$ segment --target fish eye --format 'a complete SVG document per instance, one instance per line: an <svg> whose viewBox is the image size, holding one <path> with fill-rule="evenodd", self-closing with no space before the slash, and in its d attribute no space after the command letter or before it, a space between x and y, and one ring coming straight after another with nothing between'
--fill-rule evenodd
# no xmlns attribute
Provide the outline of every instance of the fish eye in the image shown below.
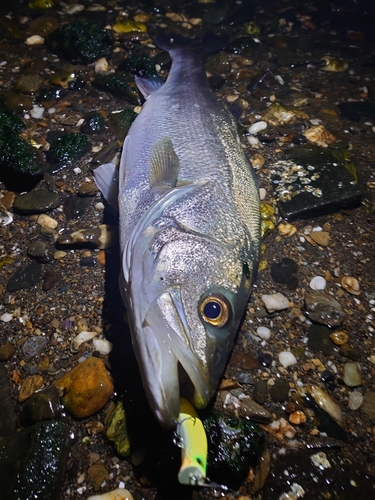
<svg viewBox="0 0 375 500"><path fill-rule="evenodd" d="M223 295L219 294L210 294L205 297L202 301L199 307L200 313L202 318L205 322L217 327L222 327L228 322L230 315L230 306L227 300Z"/></svg>

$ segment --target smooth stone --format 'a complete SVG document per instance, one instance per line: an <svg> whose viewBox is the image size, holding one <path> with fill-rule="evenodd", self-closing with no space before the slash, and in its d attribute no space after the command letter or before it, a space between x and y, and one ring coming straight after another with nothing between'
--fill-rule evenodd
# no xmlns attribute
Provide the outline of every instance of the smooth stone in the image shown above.
<svg viewBox="0 0 375 500"><path fill-rule="evenodd" d="M49 290L62 279L62 276L60 272L52 270L51 270L44 272L42 287L43 291L47 291Z"/></svg>
<svg viewBox="0 0 375 500"><path fill-rule="evenodd" d="M330 336L332 331L331 329L323 325L310 325L307 335L308 337L308 346L311 351L316 352L322 351L324 355L330 355L334 349L334 345L331 340Z"/></svg>
<svg viewBox="0 0 375 500"><path fill-rule="evenodd" d="M271 331L268 327L262 326L261 326L257 328L256 332L258 336L264 340L269 340L269 339L271 336Z"/></svg>
<svg viewBox="0 0 375 500"><path fill-rule="evenodd" d="M240 412L241 416L245 418L256 422L263 423L269 423L272 419L272 414L262 406L257 403L252 399L249 396L241 400Z"/></svg>
<svg viewBox="0 0 375 500"><path fill-rule="evenodd" d="M247 384L252 385L253 383L253 377L250 373L244 372L240 372L237 378L237 379L240 384Z"/></svg>
<svg viewBox="0 0 375 500"><path fill-rule="evenodd" d="M43 351L48 343L48 338L44 336L34 336L29 338L23 343L22 347L22 351L26 359L29 360L31 359Z"/></svg>
<svg viewBox="0 0 375 500"><path fill-rule="evenodd" d="M22 500L34 499L43 500L55 500L61 497L63 484L71 445L70 428L60 422L43 422L14 433L0 441L0 473L1 495L2 500L15 500L15 498Z"/></svg>
<svg viewBox="0 0 375 500"><path fill-rule="evenodd" d="M72 195L65 200L64 205L64 212L68 220L80 218L85 212L90 204L91 201L89 197L80 197Z"/></svg>
<svg viewBox="0 0 375 500"><path fill-rule="evenodd" d="M285 368L286 368L293 365L297 363L297 359L295 357L292 352L288 351L284 351L279 353L279 361L281 365Z"/></svg>
<svg viewBox="0 0 375 500"><path fill-rule="evenodd" d="M7 436L15 431L17 426L16 419L15 405L11 396L11 388L6 369L2 362L0 363L0 438L8 437ZM1 442L1 438L0 440L0 451L1 449Z"/></svg>
<svg viewBox="0 0 375 500"><path fill-rule="evenodd" d="M329 326L337 326L341 324L345 317L345 313L340 304L332 296L320 291L310 291L305 294L305 302L307 310L307 313L310 319L319 323Z"/></svg>
<svg viewBox="0 0 375 500"><path fill-rule="evenodd" d="M253 396L255 401L261 405L263 405L267 399L268 391L267 381L259 379L255 381L254 386L254 391Z"/></svg>
<svg viewBox="0 0 375 500"><path fill-rule="evenodd" d="M348 404L349 408L354 411L359 409L361 406L364 400L364 398L363 394L358 391L353 391L349 393Z"/></svg>
<svg viewBox="0 0 375 500"><path fill-rule="evenodd" d="M21 418L24 425L26 426L45 420L51 420L60 416L61 405L60 404L59 389L55 386L50 386L35 393L23 404L21 412Z"/></svg>
<svg viewBox="0 0 375 500"><path fill-rule="evenodd" d="M257 360L251 353L235 350L231 356L229 364L243 370L251 370L260 366Z"/></svg>
<svg viewBox="0 0 375 500"><path fill-rule="evenodd" d="M80 130L82 133L90 135L99 133L105 130L105 121L103 117L100 113L94 111L89 113L84 116L84 123L81 125Z"/></svg>
<svg viewBox="0 0 375 500"><path fill-rule="evenodd" d="M123 488L119 488L106 493L95 495L93 495L87 498L87 500L134 500L133 496L127 489Z"/></svg>
<svg viewBox="0 0 375 500"><path fill-rule="evenodd" d="M260 365L266 367L270 367L272 363L273 359L272 355L269 353L261 352L258 356L258 360Z"/></svg>
<svg viewBox="0 0 375 500"><path fill-rule="evenodd" d="M44 263L49 262L53 257L53 253L51 249L46 242L38 240L34 240L29 246L27 250L28 254L32 257L38 260L39 262Z"/></svg>
<svg viewBox="0 0 375 500"><path fill-rule="evenodd" d="M25 401L32 395L43 385L44 381L43 377L39 375L31 375L24 380L22 384L19 392L18 399L21 403Z"/></svg>
<svg viewBox="0 0 375 500"><path fill-rule="evenodd" d="M10 359L13 355L15 351L15 347L13 345L10 341L6 341L5 343L0 346L0 361L3 362L4 362Z"/></svg>
<svg viewBox="0 0 375 500"><path fill-rule="evenodd" d="M25 267L17 270L10 278L7 284L7 291L11 293L19 290L32 288L37 285L41 281L42 277L42 266L38 263L31 263Z"/></svg>
<svg viewBox="0 0 375 500"><path fill-rule="evenodd" d="M60 204L60 198L59 194L49 191L42 189L36 189L38 190L33 190L27 193L16 196L14 202L14 209L19 212L23 214L32 214L43 213L58 207Z"/></svg>
<svg viewBox="0 0 375 500"><path fill-rule="evenodd" d="M98 188L97 187L94 183L90 182L84 182L79 186L78 193L80 196L89 197L95 196L98 192Z"/></svg>
<svg viewBox="0 0 375 500"><path fill-rule="evenodd" d="M375 392L366 392L364 395L363 402L361 407L361 411L366 414L370 421L374 424L375 424Z"/></svg>
<svg viewBox="0 0 375 500"><path fill-rule="evenodd" d="M110 479L107 469L101 464L93 464L88 468L87 472L88 476L92 482L96 491L99 490L102 483Z"/></svg>
<svg viewBox="0 0 375 500"><path fill-rule="evenodd" d="M67 373L54 384L63 391L63 395L61 400L65 408L74 416L78 418L86 418L94 414L104 407L105 405L113 395L114 389L111 378L102 360L94 357L90 357L85 360Z"/></svg>
<svg viewBox="0 0 375 500"><path fill-rule="evenodd" d="M297 263L293 259L287 258L283 258L281 262L276 263L272 264L271 269L271 276L274 282L278 283L287 284L291 289L295 289L298 284L298 279L296 275L298 268Z"/></svg>
<svg viewBox="0 0 375 500"><path fill-rule="evenodd" d="M33 94L39 91L40 88L44 81L43 77L37 74L25 74L20 76L14 83L14 89L20 93L27 94Z"/></svg>
<svg viewBox="0 0 375 500"><path fill-rule="evenodd" d="M358 351L353 348L350 344L344 344L340 346L339 351L341 355L346 357L352 360L353 361L358 361L359 357L359 355Z"/></svg>
<svg viewBox="0 0 375 500"><path fill-rule="evenodd" d="M288 308L289 306L289 300L283 294L279 293L275 293L275 294L268 295L264 294L260 297L267 310L270 313Z"/></svg>
<svg viewBox="0 0 375 500"><path fill-rule="evenodd" d="M290 386L288 381L284 380L276 380L275 384L271 386L270 385L269 391L272 401L277 402L281 402L279 403L286 401L289 397Z"/></svg>
<svg viewBox="0 0 375 500"><path fill-rule="evenodd" d="M344 374L343 379L346 386L351 387L357 387L362 385L362 379L360 374L358 371L358 363L356 362L348 362L344 364Z"/></svg>
<svg viewBox="0 0 375 500"><path fill-rule="evenodd" d="M122 402L118 402L115 407L113 411L109 415L107 419L106 428L106 437L111 441L112 441L117 452L117 453L123 457L129 456L131 452L131 444L129 438L125 411Z"/></svg>
<svg viewBox="0 0 375 500"><path fill-rule="evenodd" d="M6 89L2 89L0 99L4 104L7 110L11 111L15 111L19 113L32 109L33 104L30 98L24 95L21 95Z"/></svg>

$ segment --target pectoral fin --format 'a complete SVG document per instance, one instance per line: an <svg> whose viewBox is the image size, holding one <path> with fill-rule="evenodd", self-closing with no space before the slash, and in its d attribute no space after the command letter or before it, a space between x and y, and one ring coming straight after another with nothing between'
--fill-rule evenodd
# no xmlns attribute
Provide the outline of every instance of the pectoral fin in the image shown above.
<svg viewBox="0 0 375 500"><path fill-rule="evenodd" d="M108 163L100 166L94 170L94 176L95 182L101 192L103 196L110 205L114 210L118 211L118 195L119 187L118 170L113 163Z"/></svg>
<svg viewBox="0 0 375 500"><path fill-rule="evenodd" d="M143 78L136 76L135 77L135 82L137 86L137 87L142 94L145 99L147 100L150 95L161 87L164 83L164 82L161 78L156 75L149 78Z"/></svg>
<svg viewBox="0 0 375 500"><path fill-rule="evenodd" d="M156 142L152 149L151 158L150 189L161 189L172 188L176 186L179 169L179 159L173 148L172 140L168 137L164 137Z"/></svg>

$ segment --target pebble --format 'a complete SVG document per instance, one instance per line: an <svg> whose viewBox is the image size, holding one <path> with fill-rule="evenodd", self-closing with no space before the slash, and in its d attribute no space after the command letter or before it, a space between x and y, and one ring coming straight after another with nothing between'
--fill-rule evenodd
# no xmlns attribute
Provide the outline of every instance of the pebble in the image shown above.
<svg viewBox="0 0 375 500"><path fill-rule="evenodd" d="M297 393L301 396L309 395L314 399L315 403L328 413L338 424L342 425L343 419L342 412L340 408L323 389L315 385L310 385L301 388L297 388Z"/></svg>
<svg viewBox="0 0 375 500"><path fill-rule="evenodd" d="M114 389L111 378L102 360L94 357L89 357L67 373L54 384L63 391L63 395L61 400L65 408L76 418L86 418L94 414L104 407L105 405L113 395Z"/></svg>
<svg viewBox="0 0 375 500"><path fill-rule="evenodd" d="M22 347L22 351L26 359L29 360L33 358L42 352L45 348L48 343L48 338L44 336L34 336L29 338L23 343Z"/></svg>
<svg viewBox="0 0 375 500"><path fill-rule="evenodd" d="M10 322L13 318L13 315L10 313L4 313L0 316L0 320L5 323L6 323Z"/></svg>
<svg viewBox="0 0 375 500"><path fill-rule="evenodd" d="M344 374L343 379L346 386L351 387L357 387L362 385L362 379L360 374L358 371L358 363L356 362L348 362L344 364Z"/></svg>
<svg viewBox="0 0 375 500"><path fill-rule="evenodd" d="M289 382L285 380L276 380L274 384L275 385L270 386L269 391L272 401L281 403L287 400L289 396L289 392L290 388Z"/></svg>
<svg viewBox="0 0 375 500"><path fill-rule="evenodd" d="M40 282L42 278L42 266L38 263L31 263L25 267L18 270L12 275L7 284L7 291L11 293L19 290L32 288Z"/></svg>
<svg viewBox="0 0 375 500"><path fill-rule="evenodd" d="M326 280L321 276L316 276L312 278L309 284L310 288L311 288L314 290L324 290L326 286Z"/></svg>
<svg viewBox="0 0 375 500"><path fill-rule="evenodd" d="M53 209L60 205L60 198L59 194L55 193L42 189L36 189L24 194L18 195L15 197L14 204L14 209L19 212L23 214L32 214L43 213Z"/></svg>
<svg viewBox="0 0 375 500"><path fill-rule="evenodd" d="M328 147L328 145L336 141L336 137L332 134L322 125L316 125L304 131L303 135L307 138L308 141L318 145L322 147Z"/></svg>
<svg viewBox="0 0 375 500"><path fill-rule="evenodd" d="M68 220L80 218L85 212L89 206L91 201L89 197L81 197L73 195L67 198L64 203L64 212Z"/></svg>
<svg viewBox="0 0 375 500"><path fill-rule="evenodd" d="M292 412L289 416L289 422L295 425L299 425L306 422L307 418L305 413L303 411L299 410Z"/></svg>
<svg viewBox="0 0 375 500"><path fill-rule="evenodd" d="M43 291L47 291L49 290L62 279L62 277L61 273L53 270L49 270L44 273L43 278L42 289Z"/></svg>
<svg viewBox="0 0 375 500"><path fill-rule="evenodd" d="M375 392L367 392L364 394L363 403L361 409L367 416L374 425L375 423Z"/></svg>
<svg viewBox="0 0 375 500"><path fill-rule="evenodd" d="M120 488L103 494L97 495L93 495L87 498L87 500L133 500L133 496L127 489L123 488Z"/></svg>
<svg viewBox="0 0 375 500"><path fill-rule="evenodd" d="M278 292L274 294L268 295L265 294L261 295L261 299L267 310L270 313L281 310L286 309L289 307L289 302L287 298L282 294Z"/></svg>
<svg viewBox="0 0 375 500"><path fill-rule="evenodd" d="M32 375L28 377L27 377L22 384L19 391L18 399L21 403L25 401L33 394L43 385L44 381L43 377L39 375Z"/></svg>
<svg viewBox="0 0 375 500"><path fill-rule="evenodd" d="M115 448L118 454L124 457L129 456L131 452L131 447L128 432L126 419L126 415L124 409L123 404L120 400L114 407L112 412L107 415L106 422L106 436L109 440L113 442Z"/></svg>
<svg viewBox="0 0 375 500"><path fill-rule="evenodd" d="M30 111L30 115L35 119L40 119L43 117L44 111L44 107L36 105L33 105L32 111L31 109Z"/></svg>
<svg viewBox="0 0 375 500"><path fill-rule="evenodd" d="M109 67L109 65L107 59L104 57L99 59L95 62L94 73L104 72L108 71Z"/></svg>
<svg viewBox="0 0 375 500"><path fill-rule="evenodd" d="M87 472L89 477L93 483L94 487L95 490L99 490L102 483L107 480L110 479L107 469L101 464L93 464L88 468Z"/></svg>
<svg viewBox="0 0 375 500"><path fill-rule="evenodd" d="M281 365L285 368L286 368L293 365L297 363L297 360L293 354L289 351L284 351L279 353L279 361Z"/></svg>
<svg viewBox="0 0 375 500"><path fill-rule="evenodd" d="M47 227L51 229L55 229L58 225L58 223L56 220L49 216L45 214L40 214L37 219L37 223L42 226Z"/></svg>
<svg viewBox="0 0 375 500"><path fill-rule="evenodd" d="M258 360L260 365L266 367L270 367L272 363L273 359L271 354L270 353L266 353L262 352L258 355Z"/></svg>
<svg viewBox="0 0 375 500"><path fill-rule="evenodd" d="M267 399L268 395L268 385L266 380L259 379L254 381L254 391L253 396L255 401L260 404L263 405Z"/></svg>
<svg viewBox="0 0 375 500"><path fill-rule="evenodd" d="M346 343L346 344L341 345L339 351L341 355L347 357L352 360L356 362L359 358L359 354L358 350L354 349L350 344Z"/></svg>
<svg viewBox="0 0 375 500"><path fill-rule="evenodd" d="M112 343L105 339L98 339L94 338L93 341L94 346L95 350L99 352L102 355L107 355L112 351L113 347L113 343Z"/></svg>
<svg viewBox="0 0 375 500"><path fill-rule="evenodd" d="M241 416L247 419L252 420L256 422L265 423L270 422L272 418L272 414L262 406L257 403L252 399L249 396L241 400L240 412Z"/></svg>
<svg viewBox="0 0 375 500"><path fill-rule="evenodd" d="M96 195L98 193L98 189L96 185L94 183L90 182L84 182L79 186L78 193L81 196L91 197Z"/></svg>
<svg viewBox="0 0 375 500"><path fill-rule="evenodd" d="M325 355L330 355L334 349L334 345L331 340L331 329L326 326L322 325L310 325L308 332L308 345L309 349L313 352L317 352L321 351Z"/></svg>
<svg viewBox="0 0 375 500"><path fill-rule="evenodd" d="M39 262L44 263L49 262L52 258L52 253L46 242L38 240L35 240L28 246L27 251L28 255L38 260Z"/></svg>
<svg viewBox="0 0 375 500"><path fill-rule="evenodd" d="M259 337L265 340L268 340L271 336L271 331L269 328L262 326L261 326L257 328L256 332Z"/></svg>
<svg viewBox="0 0 375 500"><path fill-rule="evenodd" d="M237 379L240 384L247 384L252 385L253 383L253 377L250 373L244 372L240 372L237 378ZM1 353L1 348L0 351Z"/></svg>
<svg viewBox="0 0 375 500"><path fill-rule="evenodd" d="M6 341L5 343L0 346L0 362L5 362L9 360L13 355L15 352L15 348L11 342L10 341Z"/></svg>
<svg viewBox="0 0 375 500"><path fill-rule="evenodd" d="M22 405L21 418L24 425L30 425L37 422L45 420L51 420L60 416L61 407L60 403L59 390L54 386L50 386L40 391L36 392Z"/></svg>
<svg viewBox="0 0 375 500"><path fill-rule="evenodd" d="M83 330L72 340L70 348L71 352L75 353L79 351L80 347L83 343L87 342L92 339L97 335L98 335L98 332L89 331Z"/></svg>
<svg viewBox="0 0 375 500"><path fill-rule="evenodd" d="M336 345L342 346L342 345L347 343L349 339L349 337L347 333L341 330L338 330L331 333L330 336L331 341Z"/></svg>
<svg viewBox="0 0 375 500"><path fill-rule="evenodd" d="M298 284L298 279L296 274L298 269L297 263L293 259L287 258L283 258L281 262L276 263L272 264L271 269L271 276L273 280L277 283L287 284L291 289L295 289Z"/></svg>
<svg viewBox="0 0 375 500"><path fill-rule="evenodd" d="M26 39L25 43L30 46L40 45L44 44L44 38L38 35L32 35Z"/></svg>
<svg viewBox="0 0 375 500"><path fill-rule="evenodd" d="M350 409L355 411L356 410L360 408L363 402L364 398L363 394L358 391L353 391L349 393L348 405Z"/></svg>
<svg viewBox="0 0 375 500"><path fill-rule="evenodd" d="M360 295L360 286L358 281L356 278L349 276L344 276L341 280L341 286L349 293L353 295Z"/></svg>
<svg viewBox="0 0 375 500"><path fill-rule="evenodd" d="M267 127L267 123L264 121L260 121L253 124L249 127L248 132L253 135L257 135L260 131L265 130Z"/></svg>
<svg viewBox="0 0 375 500"><path fill-rule="evenodd" d="M59 236L57 243L59 245L80 245L82 244L89 245L94 248L103 249L109 248L115 244L117 235L116 230L113 226L103 224L96 228L82 229Z"/></svg>
<svg viewBox="0 0 375 500"><path fill-rule="evenodd" d="M54 254L54 256L53 256L55 260L61 260L65 258L67 254L67 252L59 250L57 250Z"/></svg>
<svg viewBox="0 0 375 500"><path fill-rule="evenodd" d="M280 223L277 227L277 228L279 232L282 236L292 236L297 232L297 228L293 225L289 223Z"/></svg>
<svg viewBox="0 0 375 500"><path fill-rule="evenodd" d="M328 245L330 240L330 236L328 232L324 231L312 231L310 234L311 239L316 243L319 245L324 247Z"/></svg>
<svg viewBox="0 0 375 500"><path fill-rule="evenodd" d="M314 321L330 326L337 326L341 324L345 317L345 313L340 304L331 296L321 291L313 291L305 293L305 302L309 318Z"/></svg>

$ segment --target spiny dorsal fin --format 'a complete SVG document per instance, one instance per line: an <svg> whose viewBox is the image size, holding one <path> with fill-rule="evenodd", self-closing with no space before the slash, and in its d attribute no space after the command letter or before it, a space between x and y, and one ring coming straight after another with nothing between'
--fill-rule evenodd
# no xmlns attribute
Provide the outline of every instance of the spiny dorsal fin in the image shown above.
<svg viewBox="0 0 375 500"><path fill-rule="evenodd" d="M151 162L150 185L151 189L158 188L171 188L176 186L179 169L179 159L173 148L172 140L168 137L163 137L154 144L151 154Z"/></svg>

